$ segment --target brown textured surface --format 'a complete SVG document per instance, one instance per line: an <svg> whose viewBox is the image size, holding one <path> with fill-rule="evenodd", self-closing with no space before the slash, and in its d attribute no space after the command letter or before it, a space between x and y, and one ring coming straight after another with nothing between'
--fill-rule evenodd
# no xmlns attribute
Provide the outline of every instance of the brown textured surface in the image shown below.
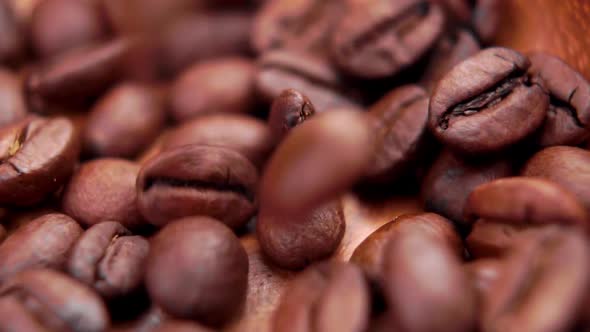
<svg viewBox="0 0 590 332"><path fill-rule="evenodd" d="M502 0L505 6L500 29L496 39L496 43L514 48L523 52L534 51L543 51L561 57L584 74L586 78L590 80L590 37L590 1L586 0Z"/></svg>

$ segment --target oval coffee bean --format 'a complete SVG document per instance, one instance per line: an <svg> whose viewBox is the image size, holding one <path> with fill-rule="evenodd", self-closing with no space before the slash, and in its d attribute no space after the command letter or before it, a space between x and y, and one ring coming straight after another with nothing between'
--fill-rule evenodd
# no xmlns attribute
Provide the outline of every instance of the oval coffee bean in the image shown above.
<svg viewBox="0 0 590 332"><path fill-rule="evenodd" d="M428 149L431 139L427 129L428 111L428 105L429 99L423 89L414 85L407 85L395 89L385 96L369 109L369 113L372 117L376 148L375 149L374 159L366 172L364 181L368 183L377 184L389 183L398 179L402 176L419 160L424 157Z"/></svg>
<svg viewBox="0 0 590 332"><path fill-rule="evenodd" d="M36 269L21 272L0 287L0 299L11 298L15 300L16 305L20 306L29 313L30 319L35 321L47 331L99 332L106 330L110 324L108 313L104 304L98 295L94 293L91 289L59 272L48 269Z"/></svg>
<svg viewBox="0 0 590 332"><path fill-rule="evenodd" d="M0 104L0 128L14 123L24 118L27 114L27 109L23 92L22 92L20 79L10 71L0 68L0 100L3 100Z"/></svg>
<svg viewBox="0 0 590 332"><path fill-rule="evenodd" d="M152 239L146 270L146 283L150 298L167 312L177 317L197 320L208 325L219 325L228 321L237 311L245 299L248 273L248 257L238 239L229 228L217 221L208 217L191 217L174 221L166 226ZM188 281L191 287L186 287Z"/></svg>
<svg viewBox="0 0 590 332"><path fill-rule="evenodd" d="M414 231L418 229L439 238L442 242L446 243L451 250L456 253L457 257L461 257L463 253L463 247L461 239L453 227L451 221L433 213L426 213L422 214L412 214L402 215L380 227L359 244L351 256L350 261L360 266L371 278L379 278L383 268L383 264L386 253L385 249L388 242L395 237L408 231Z"/></svg>
<svg viewBox="0 0 590 332"><path fill-rule="evenodd" d="M73 102L83 101L104 91L110 84L121 76L123 72L123 66L127 55L132 46L131 40L117 39L104 44L79 48L61 55L34 69L26 79L25 86L28 102L33 111L46 112L55 104L69 104Z"/></svg>
<svg viewBox="0 0 590 332"><path fill-rule="evenodd" d="M273 331L282 332L340 331L353 332L367 331L370 315L370 302L369 287L360 269L351 264L335 262L325 262L311 266L296 277L287 287L281 298L281 301L273 317Z"/></svg>
<svg viewBox="0 0 590 332"><path fill-rule="evenodd" d="M0 283L5 282L8 278L21 271L33 268L46 267L60 269L65 264L71 249L74 244L83 232L79 225L72 219L67 216L60 214L47 214L31 221L19 228L6 239L0 246Z"/></svg>
<svg viewBox="0 0 590 332"><path fill-rule="evenodd" d="M482 331L569 331L575 324L582 313L590 286L590 247L584 234L569 230L550 227L534 236L522 239L508 259L503 273L492 286L485 302L482 323Z"/></svg>
<svg viewBox="0 0 590 332"><path fill-rule="evenodd" d="M11 64L15 62L19 62L22 55L25 49L25 35L23 29L20 27L16 13L14 9L8 1L2 1L0 4L0 64Z"/></svg>
<svg viewBox="0 0 590 332"><path fill-rule="evenodd" d="M328 61L318 56L293 50L278 50L265 53L259 61L259 70L256 80L257 92L267 100L271 101L275 99L286 89L294 89L308 96L315 106L318 113L329 109L342 107L349 108L359 108L357 93L348 90L344 85L343 80Z"/></svg>
<svg viewBox="0 0 590 332"><path fill-rule="evenodd" d="M536 230L534 229L529 229L528 225L518 224L509 224L481 219L473 224L472 229L466 240L466 246L471 257L475 258L490 257L500 257L505 255L510 252L511 247L516 243L516 239L523 234L527 234Z"/></svg>
<svg viewBox="0 0 590 332"><path fill-rule="evenodd" d="M187 145L166 151L147 162L142 169L137 180L137 192L139 209L146 220L157 226L162 226L175 219L195 215L206 215L218 219L230 227L235 229L245 224L256 212L255 194L258 180L258 173L254 165L239 153L226 148L209 146Z"/></svg>
<svg viewBox="0 0 590 332"><path fill-rule="evenodd" d="M34 118L27 118L14 125L0 130L0 203L19 206L28 206L38 203L60 188L71 174L79 154L78 138L73 125L68 119L59 117L50 119Z"/></svg>
<svg viewBox="0 0 590 332"><path fill-rule="evenodd" d="M200 62L186 70L176 81L171 89L171 114L177 122L182 122L201 115L220 112L227 113L247 113L253 110L256 104L255 91L255 80L257 69L253 62L245 58L232 57Z"/></svg>
<svg viewBox="0 0 590 332"><path fill-rule="evenodd" d="M262 167L272 151L275 145L269 127L263 122L253 117L239 114L212 114L198 117L179 126L172 130L165 139L163 143L163 149L167 150L185 145L196 144L202 145L221 146L241 153L257 166Z"/></svg>
<svg viewBox="0 0 590 332"><path fill-rule="evenodd" d="M382 279L384 280L384 292L389 311L391 326L401 331L471 331L475 327L476 319L476 294L469 282L469 278L463 269L461 263L461 258L449 247L447 242L435 235L418 228L397 234L386 246Z"/></svg>
<svg viewBox="0 0 590 332"><path fill-rule="evenodd" d="M534 53L529 56L532 64L530 72L540 76L544 86L549 92L550 100L547 117L540 134L539 145L543 147L557 145L578 145L590 137L590 83L580 73L558 58L542 53Z"/></svg>
<svg viewBox="0 0 590 332"><path fill-rule="evenodd" d="M127 83L116 86L99 101L90 112L84 134L85 148L92 154L98 156L130 158L135 156L153 142L163 128L166 120L164 105L154 90L146 86L132 83Z"/></svg>
<svg viewBox="0 0 590 332"><path fill-rule="evenodd" d="M556 183L542 179L523 177L514 177L495 180L477 187L470 194L465 205L465 219L473 222L481 218L510 223L530 223L534 224L553 223L575 225L588 229L590 220L583 205L578 200L575 195L571 193Z"/></svg>
<svg viewBox="0 0 590 332"><path fill-rule="evenodd" d="M341 203L337 200L315 208L307 213L299 212L296 216L290 215L274 215L263 210L258 215L256 231L260 245L267 257L278 266L288 269L300 269L312 263L326 258L335 252L343 237L346 226Z"/></svg>
<svg viewBox="0 0 590 332"><path fill-rule="evenodd" d="M32 14L31 23L31 38L33 46L38 54L42 57L51 57L77 47L87 45L93 42L100 40L105 33L106 28L103 23L100 11L97 5L87 1L67 0L44 0L35 7Z"/></svg>
<svg viewBox="0 0 590 332"><path fill-rule="evenodd" d="M93 225L81 236L71 250L67 269L70 275L89 286L93 287L100 295L106 298L128 295L140 287L143 281L143 274L145 262L149 251L149 242L141 236L132 236L130 232L118 222L109 221Z"/></svg>
<svg viewBox="0 0 590 332"><path fill-rule="evenodd" d="M581 203L585 206L586 210L590 213L590 151L574 147L559 146L547 148L535 154L526 164L521 173L524 176L541 177L557 183L577 196Z"/></svg>
<svg viewBox="0 0 590 332"><path fill-rule="evenodd" d="M332 43L332 52L337 63L347 71L356 76L364 78L377 78L395 75L403 69L417 62L434 44L442 32L445 19L442 9L439 5L433 2L422 0L405 0L401 1L375 0L357 1L347 1L344 14L334 31Z"/></svg>
<svg viewBox="0 0 590 332"><path fill-rule="evenodd" d="M282 92L279 96L275 98L272 104L268 119L268 123L275 138L280 141L291 129L313 116L317 112L310 99L298 91L293 89L289 89Z"/></svg>
<svg viewBox="0 0 590 332"><path fill-rule="evenodd" d="M512 161L506 158L499 158L495 160L488 160L484 159L480 160L463 159L454 155L451 151L445 149L434 162L423 181L421 189L421 199L423 202L425 210L438 213L458 223L463 224L467 223L463 216L464 207L467 201L468 196L474 188L480 185L496 179L513 175L513 168Z"/></svg>
<svg viewBox="0 0 590 332"><path fill-rule="evenodd" d="M276 150L266 168L260 189L261 201L267 211L277 215L289 215L307 211L341 194L355 183L365 170L372 156L372 148L369 123L364 114L345 110L337 110L317 115L295 128Z"/></svg>
<svg viewBox="0 0 590 332"><path fill-rule="evenodd" d="M436 87L431 97L429 127L436 137L447 146L457 152L470 155L490 153L502 151L523 140L540 127L545 117L549 99L542 87L535 83L536 77L528 77L527 72L531 62L520 53L509 49L496 47L486 49L467 59L448 72Z"/></svg>

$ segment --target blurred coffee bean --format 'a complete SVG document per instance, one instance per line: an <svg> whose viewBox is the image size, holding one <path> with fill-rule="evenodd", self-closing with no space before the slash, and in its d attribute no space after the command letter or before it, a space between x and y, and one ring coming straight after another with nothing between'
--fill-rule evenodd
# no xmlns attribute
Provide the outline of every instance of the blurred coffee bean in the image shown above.
<svg viewBox="0 0 590 332"><path fill-rule="evenodd" d="M12 4L7 1L0 1L0 64L10 64L23 61L19 58L24 55L25 41L24 32L17 17Z"/></svg>
<svg viewBox="0 0 590 332"><path fill-rule="evenodd" d="M72 247L81 235L83 231L75 221L67 216L60 214L47 214L31 221L19 228L4 241L0 246L0 285L17 273L28 269L45 267L59 269L63 268L68 258L69 253Z"/></svg>
<svg viewBox="0 0 590 332"><path fill-rule="evenodd" d="M163 142L163 149L167 150L185 145L195 144L226 147L227 148L239 152L249 159L254 164L261 168L271 153L275 145L269 128L265 123L253 117L237 114L213 114L198 117L179 126L172 130Z"/></svg>
<svg viewBox="0 0 590 332"><path fill-rule="evenodd" d="M90 289L74 280L59 272L47 269L38 269L21 272L0 287L0 302L9 301L13 311L17 310L21 317L10 314L2 315L0 310L0 316L3 322L3 327L10 331L25 331L29 326L36 325L35 331L55 331L96 332L105 331L110 324L108 314L104 305L99 296Z"/></svg>
<svg viewBox="0 0 590 332"><path fill-rule="evenodd" d="M138 164L122 159L98 159L82 164L73 176L64 191L62 203L64 212L86 226L91 226L100 222L110 220L116 220L129 229L135 229L144 224L137 207L136 182L140 168Z"/></svg>
<svg viewBox="0 0 590 332"><path fill-rule="evenodd" d="M29 206L40 202L61 187L71 174L79 154L79 145L73 125L69 120L60 117L48 119L29 117L13 125L0 130L0 186L0 203L19 206Z"/></svg>
<svg viewBox="0 0 590 332"><path fill-rule="evenodd" d="M207 217L190 217L174 221L166 226L152 239L146 272L146 283L151 299L172 315L181 318L194 319L205 324L217 326L228 322L236 313L242 304L246 293L248 269L248 257L238 239L229 228L218 221Z"/></svg>
<svg viewBox="0 0 590 332"><path fill-rule="evenodd" d="M87 285L93 287L102 297L109 298L127 295L138 289L142 285L144 267L149 249L149 242L141 236L132 236L129 230L117 222L107 221L94 225L84 232L72 249L68 262L67 271L75 278Z"/></svg>
<svg viewBox="0 0 590 332"><path fill-rule="evenodd" d="M14 123L19 120L23 119L27 114L27 109L24 96L21 87L21 80L14 74L8 70L0 68L0 100L2 101L0 104L0 128Z"/></svg>
<svg viewBox="0 0 590 332"><path fill-rule="evenodd" d="M166 117L163 103L154 90L147 86L131 83L125 83L115 87L98 102L90 112L84 135L85 149L93 155L105 157L118 157L127 158L135 156L153 142L164 126Z"/></svg>
<svg viewBox="0 0 590 332"><path fill-rule="evenodd" d="M547 148L535 154L527 163L521 172L523 176L541 177L557 183L574 194L585 207L590 214L590 151L573 147L558 146Z"/></svg>
<svg viewBox="0 0 590 332"><path fill-rule="evenodd" d="M315 108L310 100L306 96L294 89L289 89L284 91L273 101L268 119L268 124L272 132L275 139L279 141L294 127L298 125L315 114L316 112Z"/></svg>
<svg viewBox="0 0 590 332"><path fill-rule="evenodd" d="M490 43L496 34L500 26L501 22L503 0L476 0L473 9L471 23L480 40L485 43Z"/></svg>
<svg viewBox="0 0 590 332"><path fill-rule="evenodd" d="M181 122L201 115L213 113L246 113L251 112L256 104L256 99L254 95L256 68L252 62L244 58L223 58L198 63L188 69L176 80L171 92L171 113L176 121Z"/></svg>
<svg viewBox="0 0 590 332"><path fill-rule="evenodd" d="M256 212L256 188L258 181L258 173L256 167L240 153L221 147L186 145L163 152L146 163L141 170L137 182L138 207L143 217L153 225L162 226L178 218L196 215L206 215L218 219L230 227L235 229L244 225Z"/></svg>
<svg viewBox="0 0 590 332"><path fill-rule="evenodd" d="M44 0L37 5L32 13L31 32L31 39L33 46L38 54L44 58L52 57L77 47L87 45L100 40L106 34L106 28L105 23L102 18L98 6L90 1L72 0Z"/></svg>

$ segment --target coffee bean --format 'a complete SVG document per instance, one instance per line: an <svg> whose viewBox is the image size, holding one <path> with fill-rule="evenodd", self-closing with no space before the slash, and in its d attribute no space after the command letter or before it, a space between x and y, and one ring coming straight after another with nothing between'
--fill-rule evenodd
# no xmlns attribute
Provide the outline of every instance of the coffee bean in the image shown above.
<svg viewBox="0 0 590 332"><path fill-rule="evenodd" d="M444 16L441 7L433 2L421 0L408 0L391 2L387 0L369 0L367 1L347 1L344 15L335 29L332 41L332 49L336 62L344 69L356 76L364 78L377 78L391 76L396 74L415 63L432 47L443 30Z"/></svg>
<svg viewBox="0 0 590 332"><path fill-rule="evenodd" d="M196 144L202 145L221 146L241 153L257 166L262 167L269 156L274 146L274 142L270 130L265 123L253 117L237 114L218 114L200 116L173 129L165 139L163 143L163 149L167 150L185 145Z"/></svg>
<svg viewBox="0 0 590 332"><path fill-rule="evenodd" d="M156 226L162 226L175 219L187 216L198 215L207 215L218 219L227 225L234 229L243 225L253 216L256 211L255 193L258 180L257 170L254 165L239 153L222 147L187 145L166 151L146 163L140 172L137 183L138 207L145 219Z"/></svg>
<svg viewBox="0 0 590 332"><path fill-rule="evenodd" d="M29 104L34 111L41 112L48 112L53 104L66 104L83 101L102 92L114 81L122 76L124 63L133 43L124 39L118 39L107 43L79 48L61 55L34 69L26 79L25 87Z"/></svg>
<svg viewBox="0 0 590 332"><path fill-rule="evenodd" d="M19 78L9 70L0 69L0 100L3 100L0 104L0 128L14 123L24 118L27 114L27 109L24 97L21 88L21 83Z"/></svg>
<svg viewBox="0 0 590 332"><path fill-rule="evenodd" d="M117 86L101 99L90 112L84 134L85 149L93 155L108 157L132 157L136 155L154 141L165 123L166 117L163 103L152 89L143 85L128 83Z"/></svg>
<svg viewBox="0 0 590 332"><path fill-rule="evenodd" d="M501 23L503 1L499 0L477 0L473 9L471 24L481 40L486 43L490 43L496 35Z"/></svg>
<svg viewBox="0 0 590 332"><path fill-rule="evenodd" d="M580 226L587 229L590 225L588 224L590 220L583 205L579 202L575 195L554 182L542 179L522 177L507 178L495 180L477 187L470 194L465 205L465 219L469 221L475 221L481 218L510 223L529 223L533 224L554 223Z"/></svg>
<svg viewBox="0 0 590 332"><path fill-rule="evenodd" d="M80 227L73 219L61 214L48 214L35 219L20 227L3 242L0 246L0 284L12 276L21 271L36 268L46 267L59 269L63 267L68 257L70 250L83 231Z"/></svg>
<svg viewBox="0 0 590 332"><path fill-rule="evenodd" d="M208 325L219 325L229 321L242 304L246 293L248 269L248 258L238 239L229 228L216 220L206 217L191 217L175 221L166 226L152 239L146 272L146 283L151 299L172 315L181 318L194 319Z"/></svg>
<svg viewBox="0 0 590 332"><path fill-rule="evenodd" d="M386 95L368 110L372 118L375 140L375 149L373 161L367 169L364 181L374 184L390 183L400 178L425 155L429 149L431 139L427 130L428 110L428 97L423 89L414 85L398 87Z"/></svg>
<svg viewBox="0 0 590 332"><path fill-rule="evenodd" d="M281 140L290 130L315 114L316 111L311 100L301 93L293 89L289 89L282 92L278 97L274 99L269 116L268 123L273 133L273 135L277 140Z"/></svg>
<svg viewBox="0 0 590 332"><path fill-rule="evenodd" d="M433 164L427 174L422 184L421 191L421 198L424 204L425 210L434 212L446 217L460 224L467 224L463 216L463 212L468 196L474 188L480 185L496 179L513 175L513 168L512 161L507 158L499 158L495 160L467 160L456 156L446 148L440 155Z"/></svg>
<svg viewBox="0 0 590 332"><path fill-rule="evenodd" d="M79 153L79 146L73 125L69 120L60 117L50 119L34 118L30 117L0 131L0 203L19 206L29 206L40 202L61 187L71 174Z"/></svg>
<svg viewBox="0 0 590 332"><path fill-rule="evenodd" d="M106 298L110 298L127 295L136 290L142 284L144 265L148 254L149 244L147 240L140 236L132 236L130 232L118 222L102 222L90 227L79 239L72 249L68 262L68 272L75 278L92 287L101 295Z"/></svg>
<svg viewBox="0 0 590 332"><path fill-rule="evenodd" d="M383 268L384 260L387 253L385 249L388 242L399 235L409 231L414 231L418 229L440 239L444 243L459 257L463 254L463 247L461 239L450 221L438 215L431 213L425 213L423 214L408 214L400 216L382 226L368 236L354 251L350 259L350 261L360 266L367 274L373 278L380 278Z"/></svg>
<svg viewBox="0 0 590 332"><path fill-rule="evenodd" d="M4 312L6 316L1 314L4 310L0 309L0 314L3 322L3 326L15 331L28 326L35 326L38 330L51 331L98 332L106 330L110 324L108 314L105 307L100 298L92 290L61 273L47 269L37 269L22 272L0 287L0 302L13 308ZM13 316L10 311L16 311L17 315Z"/></svg>
<svg viewBox="0 0 590 332"><path fill-rule="evenodd" d="M466 245L471 257L475 258L490 257L500 257L505 255L509 252L519 236L529 231L528 227L522 224L508 224L481 219L473 224L472 230L466 240Z"/></svg>
<svg viewBox="0 0 590 332"><path fill-rule="evenodd" d="M550 96L547 118L541 130L538 144L544 147L556 145L576 145L582 143L590 137L590 91L590 83L580 73L558 58L542 53L534 53L529 56L532 64L530 72L540 77Z"/></svg>
<svg viewBox="0 0 590 332"><path fill-rule="evenodd" d="M8 1L2 1L0 4L0 64L10 64L16 62L20 62L19 58L23 55L25 47L25 37L23 29L20 25L14 9Z"/></svg>
<svg viewBox="0 0 590 332"><path fill-rule="evenodd" d="M274 264L287 269L300 269L314 262L327 258L334 253L341 241L346 227L342 207L340 201L334 201L313 209L308 212L301 212L294 216L290 215L272 214L262 209L258 216L256 232L261 246L265 254Z"/></svg>
<svg viewBox="0 0 590 332"><path fill-rule="evenodd" d="M349 188L360 178L372 156L369 122L364 114L345 110L336 110L322 114L318 114L295 128L277 149L268 163L261 185L260 191L262 208L274 215L294 215L311 210L324 202L329 201Z"/></svg>
<svg viewBox="0 0 590 332"><path fill-rule="evenodd" d="M484 304L483 331L568 331L576 322L582 311L590 286L590 265L590 248L583 234L564 229L551 227L535 236L521 240L507 261L504 271L491 288ZM550 309L539 309L544 308L550 303Z"/></svg>
<svg viewBox="0 0 590 332"><path fill-rule="evenodd" d="M259 71L256 82L258 93L270 101L276 99L285 89L294 89L306 95L312 101L318 112L340 107L358 107L358 94L344 87L343 80L329 62L318 56L294 50L278 50L264 53L259 62Z"/></svg>
<svg viewBox="0 0 590 332"><path fill-rule="evenodd" d="M369 288L360 269L351 264L332 262L326 262L311 266L300 274L291 282L282 296L282 300L274 315L272 330L277 332L290 331L342 331L359 332L367 330L370 316L370 303Z"/></svg>
<svg viewBox="0 0 590 332"><path fill-rule="evenodd" d="M453 68L438 84L431 97L429 126L434 135L444 144L456 152L471 155L497 152L505 150L529 136L541 125L545 117L549 98L535 80L537 77L529 77L526 72L530 65L529 60L518 52L508 49L495 47L481 51Z"/></svg>
<svg viewBox="0 0 590 332"><path fill-rule="evenodd" d="M390 327L405 331L471 331L475 327L476 319L476 293L470 285L468 276L461 266L461 257L449 247L448 243L440 237L418 227L397 234L389 241L385 249L384 265L382 278L384 282L384 292L388 308L388 316L390 320Z"/></svg>
<svg viewBox="0 0 590 332"><path fill-rule="evenodd" d="M77 47L87 45L93 42L99 41L105 33L106 28L101 18L99 9L96 5L86 1L68 0L45 0L35 7L32 14L31 31L31 37L33 45L37 53L43 57L51 57Z"/></svg>
<svg viewBox="0 0 590 332"><path fill-rule="evenodd" d="M579 148L558 146L544 149L533 156L527 163L521 172L523 176L541 177L557 183L574 194L585 207L589 214L590 212L590 152Z"/></svg>

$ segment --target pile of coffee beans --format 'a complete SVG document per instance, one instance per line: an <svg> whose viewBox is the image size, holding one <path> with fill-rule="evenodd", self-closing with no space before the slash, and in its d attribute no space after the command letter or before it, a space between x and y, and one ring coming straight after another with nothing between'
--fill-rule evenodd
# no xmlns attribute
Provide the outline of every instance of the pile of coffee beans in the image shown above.
<svg viewBox="0 0 590 332"><path fill-rule="evenodd" d="M590 84L575 68L552 55L538 52L526 54L493 44L503 14L501 0L0 0L0 331L61 332L183 332L187 331L276 332L570 332L590 330Z"/></svg>

